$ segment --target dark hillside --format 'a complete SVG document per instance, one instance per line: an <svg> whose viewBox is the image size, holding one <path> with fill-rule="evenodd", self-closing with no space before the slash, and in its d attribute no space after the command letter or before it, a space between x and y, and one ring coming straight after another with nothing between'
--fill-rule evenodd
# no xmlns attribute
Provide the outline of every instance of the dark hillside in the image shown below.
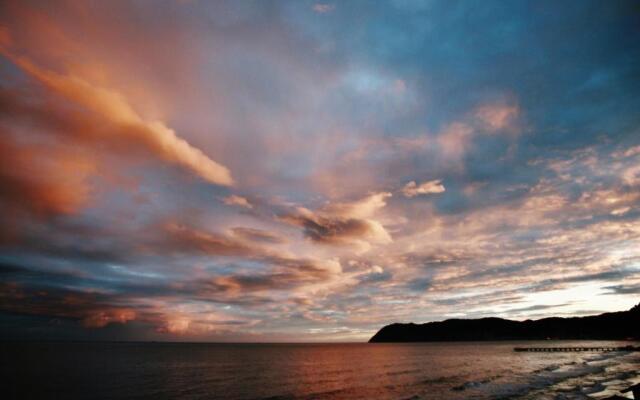
<svg viewBox="0 0 640 400"><path fill-rule="evenodd" d="M640 339L640 304L627 311L615 312L592 316L565 318L554 317L537 320L516 321L498 318L466 319L452 319L439 322L431 322L423 324L404 324L396 323L383 327L371 338L369 342L419 342L442 341L529 340L562 339L618 340L633 339Z"/></svg>

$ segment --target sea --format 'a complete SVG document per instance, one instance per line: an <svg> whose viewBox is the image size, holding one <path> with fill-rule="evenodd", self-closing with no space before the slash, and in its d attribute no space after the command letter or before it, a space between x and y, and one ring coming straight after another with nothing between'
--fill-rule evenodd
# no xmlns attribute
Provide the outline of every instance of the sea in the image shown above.
<svg viewBox="0 0 640 400"><path fill-rule="evenodd" d="M546 341L542 342L491 342L376 344L216 344L192 343L0 342L0 397L4 399L316 399L600 399L615 394L620 390L640 381L640 352L525 353L512 350L517 346L623 346L638 343L599 341Z"/></svg>

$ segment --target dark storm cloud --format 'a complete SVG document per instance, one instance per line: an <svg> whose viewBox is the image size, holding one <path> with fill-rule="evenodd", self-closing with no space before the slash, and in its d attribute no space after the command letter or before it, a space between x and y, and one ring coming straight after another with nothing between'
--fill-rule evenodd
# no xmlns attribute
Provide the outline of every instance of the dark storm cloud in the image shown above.
<svg viewBox="0 0 640 400"><path fill-rule="evenodd" d="M10 283L0 283L0 311L4 313L27 315L46 316L52 318L61 318L81 321L85 327L101 328L111 323L125 323L136 318L136 311L130 307L120 298L97 293L90 293L65 289L26 287Z"/></svg>

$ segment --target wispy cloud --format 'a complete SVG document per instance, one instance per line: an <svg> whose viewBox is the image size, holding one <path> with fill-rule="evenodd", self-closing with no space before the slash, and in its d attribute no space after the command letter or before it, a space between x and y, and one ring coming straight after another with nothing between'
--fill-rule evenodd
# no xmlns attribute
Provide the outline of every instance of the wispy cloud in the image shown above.
<svg viewBox="0 0 640 400"><path fill-rule="evenodd" d="M222 199L225 205L244 207L242 208L253 209L253 205L245 198L241 196L235 195L231 195Z"/></svg>
<svg viewBox="0 0 640 400"><path fill-rule="evenodd" d="M18 318L19 324L5 324L15 338L47 331L68 338L222 340L363 340L385 323L494 315L519 318L625 309L637 303L640 257L640 198L639 87L630 73L630 59L640 59L637 30L620 5L587 0L580 9L560 2L543 14L517 2L466 3L453 10L444 3L258 2L249 5L236 2L161 2L161 7L114 2L91 2L81 6L25 1L0 6L0 240L0 318Z"/></svg>
<svg viewBox="0 0 640 400"><path fill-rule="evenodd" d="M335 8L335 5L326 3L315 3L312 8L314 12L321 14L324 14L332 12Z"/></svg>
<svg viewBox="0 0 640 400"><path fill-rule="evenodd" d="M219 185L231 185L233 180L228 169L212 160L201 151L191 145L183 139L177 136L175 132L160 121L151 121L145 120L137 113L120 93L106 88L93 85L81 77L74 75L65 75L41 68L37 66L27 58L15 55L5 50L4 55L10 59L23 70L55 93L92 112L112 125L111 135L103 138L91 138L111 140L113 135L117 135L132 141L134 145L142 145L164 160L182 165L208 181ZM94 135L99 132L91 132L88 136ZM80 135L88 134L84 132L76 132Z"/></svg>
<svg viewBox="0 0 640 400"><path fill-rule="evenodd" d="M418 185L414 180L406 184L402 189L402 193L407 197L413 197L421 195L432 194L436 194L445 192L445 188L441 181L442 180L433 180L424 182Z"/></svg>

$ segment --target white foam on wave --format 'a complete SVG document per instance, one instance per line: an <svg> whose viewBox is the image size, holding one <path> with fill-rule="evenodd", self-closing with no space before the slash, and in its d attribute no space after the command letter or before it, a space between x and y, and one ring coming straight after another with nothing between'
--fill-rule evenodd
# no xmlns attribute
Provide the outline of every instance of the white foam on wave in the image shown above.
<svg viewBox="0 0 640 400"><path fill-rule="evenodd" d="M586 356L582 363L567 363L555 368L543 368L538 375L525 385L515 385L496 392L494 398L543 399L571 398L580 399L598 399L608 397L633 384L633 382L640 379L637 372L640 364L640 355L636 353L614 352Z"/></svg>

